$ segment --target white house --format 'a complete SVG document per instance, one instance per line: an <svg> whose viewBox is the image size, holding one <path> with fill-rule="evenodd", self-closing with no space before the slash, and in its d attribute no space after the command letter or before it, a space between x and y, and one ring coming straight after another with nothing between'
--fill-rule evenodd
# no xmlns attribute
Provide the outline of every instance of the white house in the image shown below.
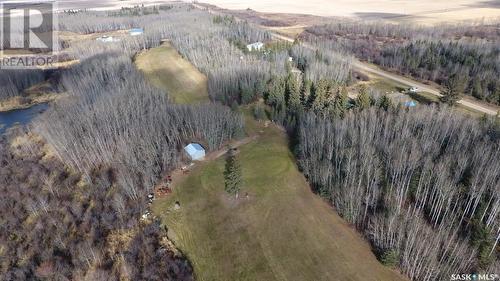
<svg viewBox="0 0 500 281"><path fill-rule="evenodd" d="M205 156L205 150L200 144L196 143L191 143L184 147L184 149L189 156L192 160L203 160L203 159Z"/></svg>
<svg viewBox="0 0 500 281"><path fill-rule="evenodd" d="M251 44L250 44L246 46L248 50L248 51L252 51L256 50L259 51L264 47L264 43L260 42L256 42Z"/></svg>
<svg viewBox="0 0 500 281"><path fill-rule="evenodd" d="M101 42L106 43L116 42L120 41L120 39L114 38L111 36L103 36L96 38L96 40Z"/></svg>

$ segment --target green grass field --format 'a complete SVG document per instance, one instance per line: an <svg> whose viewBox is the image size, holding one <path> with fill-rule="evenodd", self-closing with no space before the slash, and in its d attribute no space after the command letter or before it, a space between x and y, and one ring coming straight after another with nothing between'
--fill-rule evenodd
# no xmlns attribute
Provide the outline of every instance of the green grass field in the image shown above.
<svg viewBox="0 0 500 281"><path fill-rule="evenodd" d="M171 196L155 201L152 210L169 229L169 236L193 264L197 280L295 280L299 281L336 280L404 280L401 276L377 261L366 241L334 212L329 205L311 192L305 179L296 167L294 158L289 150L285 134L274 126L257 128L253 123L253 130L263 131L257 141L241 146L238 158L243 170L244 183L239 200L224 193L223 171L225 162L223 157L215 161L200 164L176 186ZM181 203L180 210L173 210L175 200Z"/></svg>
<svg viewBox="0 0 500 281"><path fill-rule="evenodd" d="M369 85L374 88L380 91L382 94L394 92L399 92L408 88L404 85L390 80L379 78L375 78L370 81Z"/></svg>
<svg viewBox="0 0 500 281"><path fill-rule="evenodd" d="M260 134L258 139L240 147L238 157L243 169L244 183L239 200L225 193L223 180L224 158L200 163L187 175L177 181L172 194L165 198L156 200L152 206L152 211L168 229L169 237L193 264L197 280L231 281L240 280L258 281L283 280L311 281L328 280L405 280L401 275L382 265L377 261L366 241L337 215L328 204L311 192L305 179L296 167L295 160L289 149L285 133L273 126L267 127L253 120L250 108L242 109L247 120L246 129L248 135ZM136 59L137 65L155 85L168 91L177 103L194 103L208 99L205 78L170 46L165 44L140 54ZM178 211L173 208L176 201L180 201L181 207Z"/></svg>
<svg viewBox="0 0 500 281"><path fill-rule="evenodd" d="M144 72L152 83L158 87L166 90L169 95L176 103L183 104L202 102L208 101L207 78L201 73L188 61L182 58L178 52L168 43L164 43L160 46L143 52L136 56L135 61L137 68Z"/></svg>

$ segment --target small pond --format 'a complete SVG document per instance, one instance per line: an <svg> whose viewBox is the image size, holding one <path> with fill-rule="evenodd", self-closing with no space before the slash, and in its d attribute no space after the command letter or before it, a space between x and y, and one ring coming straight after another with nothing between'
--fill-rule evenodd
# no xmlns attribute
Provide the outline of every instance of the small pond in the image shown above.
<svg viewBox="0 0 500 281"><path fill-rule="evenodd" d="M26 109L22 109L9 111L5 112L0 112L0 134L5 133L7 129L12 127L16 125L25 125L30 123L33 118L44 111L50 106L47 102L42 104L38 104Z"/></svg>

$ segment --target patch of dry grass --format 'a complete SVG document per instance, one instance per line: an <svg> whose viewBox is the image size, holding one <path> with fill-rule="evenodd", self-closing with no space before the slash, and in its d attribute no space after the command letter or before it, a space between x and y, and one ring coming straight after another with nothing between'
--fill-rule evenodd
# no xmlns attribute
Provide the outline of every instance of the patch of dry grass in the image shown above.
<svg viewBox="0 0 500 281"><path fill-rule="evenodd" d="M49 82L45 81L46 82L39 83L29 88L24 91L22 96L18 96L14 97L4 100L0 100L0 112L22 109L28 108L37 104L46 103L67 96L66 94L62 93L57 93L53 92Z"/></svg>
<svg viewBox="0 0 500 281"><path fill-rule="evenodd" d="M136 56L135 61L137 68L143 71L150 81L156 86L165 90L176 103L184 104L208 101L208 86L206 76L200 72L188 61L183 58L169 43L165 42L161 46L142 52Z"/></svg>

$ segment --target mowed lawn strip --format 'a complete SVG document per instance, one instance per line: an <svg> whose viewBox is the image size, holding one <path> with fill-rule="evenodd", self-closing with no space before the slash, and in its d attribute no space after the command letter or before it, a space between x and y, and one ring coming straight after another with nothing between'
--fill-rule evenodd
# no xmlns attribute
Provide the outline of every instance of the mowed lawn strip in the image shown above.
<svg viewBox="0 0 500 281"><path fill-rule="evenodd" d="M166 41L161 46L147 50L138 54L135 59L136 67L143 72L154 85L167 91L167 92L174 102L181 104L189 104L209 101L208 92L207 78L193 66L190 62L185 59Z"/></svg>
<svg viewBox="0 0 500 281"><path fill-rule="evenodd" d="M286 135L275 127L265 128L258 140L240 147L238 158L243 170L244 182L240 199L236 200L224 192L223 172L225 160L221 158L215 161L201 163L174 188L173 194L166 198L155 201L153 211L169 229L169 235L176 245L189 259L193 264L197 280L295 280L299 281L334 280L405 280L401 275L378 263L367 242L354 230L350 227L322 200L311 192L305 179L296 167L294 157L289 151ZM172 209L176 201L181 203L180 211ZM244 198L247 191L250 198Z"/></svg>

